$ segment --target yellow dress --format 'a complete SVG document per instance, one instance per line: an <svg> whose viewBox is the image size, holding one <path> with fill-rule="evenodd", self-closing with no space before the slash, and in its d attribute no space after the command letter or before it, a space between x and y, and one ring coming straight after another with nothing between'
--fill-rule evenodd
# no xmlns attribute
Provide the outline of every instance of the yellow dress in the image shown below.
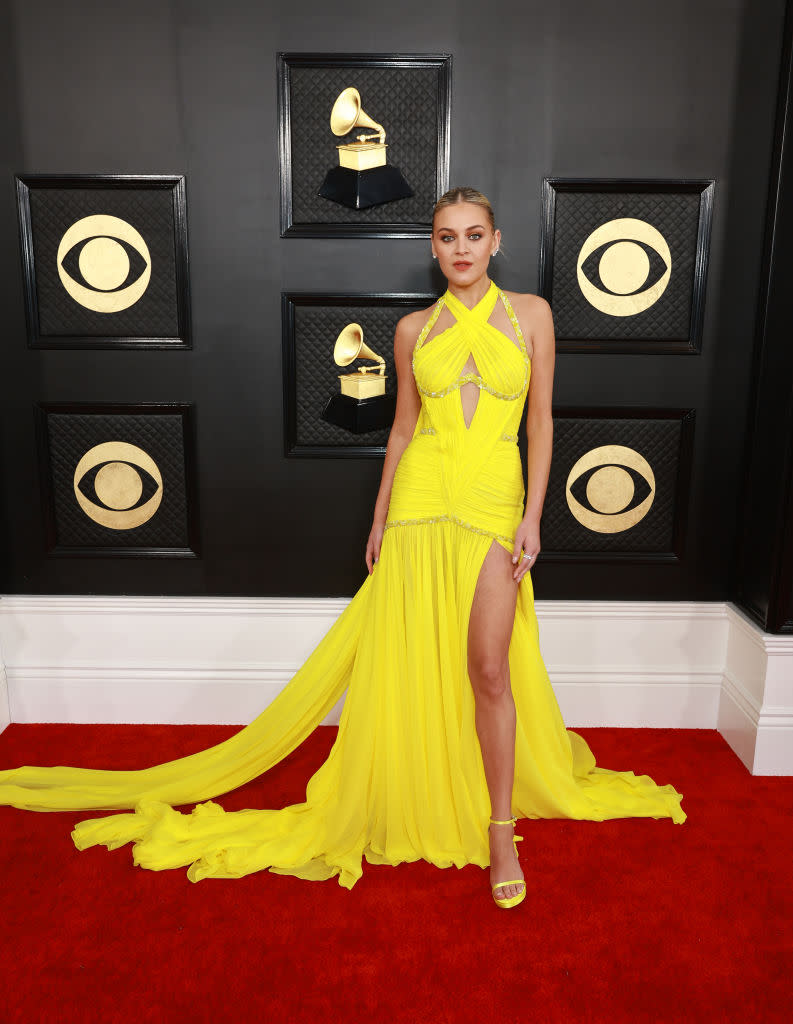
<svg viewBox="0 0 793 1024"><path fill-rule="evenodd" d="M78 850L102 843L111 850L133 840L133 863L154 870L188 866L189 880L238 877L264 869L318 881L338 875L339 884L351 889L362 873L362 863L391 864L422 859L441 867L489 864L488 827L490 804L475 724L474 696L467 670L467 628L477 577L491 543L501 543L511 554L514 534L523 514L524 484L516 440L532 369L519 324L505 294L492 281L488 292L471 311L448 291L439 301L413 348L413 369L422 404L415 431L396 468L379 560L340 616L275 700L250 724L222 743L187 757L135 771L28 766L0 772L0 803L38 811L133 808L132 812L79 821L71 834ZM681 794L670 785L658 786L649 776L600 768L584 738L566 729L540 653L531 578L528 572L520 583L508 658L517 715L513 812L520 818L606 819L641 816L685 821ZM308 781L305 801L279 809L250 809L228 813L210 798L240 787L281 760L313 731L346 690L337 737L326 761ZM466 379L479 384L479 399L469 428L465 426L459 388ZM487 321L500 297L510 317L521 347ZM457 321L424 344L444 304ZM460 374L472 353L479 374ZM185 815L173 807L204 800Z"/></svg>

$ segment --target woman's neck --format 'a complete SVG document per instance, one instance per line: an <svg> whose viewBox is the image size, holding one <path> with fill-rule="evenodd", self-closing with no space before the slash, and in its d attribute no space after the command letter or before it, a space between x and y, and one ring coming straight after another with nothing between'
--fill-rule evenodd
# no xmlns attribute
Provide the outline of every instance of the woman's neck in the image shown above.
<svg viewBox="0 0 793 1024"><path fill-rule="evenodd" d="M449 283L447 278L447 290L466 306L468 309L472 309L482 300L489 290L492 282L485 273L482 277L468 285L453 285Z"/></svg>

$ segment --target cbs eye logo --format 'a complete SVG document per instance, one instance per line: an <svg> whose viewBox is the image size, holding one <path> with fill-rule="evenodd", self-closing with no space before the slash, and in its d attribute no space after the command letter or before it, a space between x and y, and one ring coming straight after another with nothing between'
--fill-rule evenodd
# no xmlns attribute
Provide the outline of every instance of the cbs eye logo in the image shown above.
<svg viewBox="0 0 793 1024"><path fill-rule="evenodd" d="M161 503L163 492L162 476L154 460L141 448L125 442L112 441L97 445L84 454L75 468L73 481L75 496L80 506L89 518L100 525L117 530L133 529L151 519Z"/></svg>
<svg viewBox="0 0 793 1024"><path fill-rule="evenodd" d="M574 518L584 527L598 533L618 533L635 526L649 511L655 497L655 477L649 464L636 450L618 445L607 445L590 450L575 463L568 476L566 486L567 503ZM635 498L642 498L633 508L627 508Z"/></svg>
<svg viewBox="0 0 793 1024"><path fill-rule="evenodd" d="M71 225L63 235L58 248L56 260L60 280L68 294L79 304L99 313L112 313L128 308L140 299L149 284L151 273L151 257L148 247L139 232L126 221L111 215L93 215L81 219Z"/></svg>
<svg viewBox="0 0 793 1024"><path fill-rule="evenodd" d="M669 283L671 272L671 253L665 240L658 230L645 221L633 218L619 218L601 225L586 239L579 253L576 267L579 286L584 297L598 310L612 316L632 316L644 311L657 302Z"/></svg>

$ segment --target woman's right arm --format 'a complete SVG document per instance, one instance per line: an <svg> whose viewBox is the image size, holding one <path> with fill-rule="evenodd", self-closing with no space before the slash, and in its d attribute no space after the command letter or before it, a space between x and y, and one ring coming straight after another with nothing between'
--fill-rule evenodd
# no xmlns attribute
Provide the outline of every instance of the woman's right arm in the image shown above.
<svg viewBox="0 0 793 1024"><path fill-rule="evenodd" d="M421 402L412 371L412 355L418 332L417 323L424 313L412 313L400 319L396 326L394 342L394 358L397 375L397 397L394 419L387 444L380 485L374 509L373 522L366 549L366 562L369 573L373 572L373 565L379 559L381 542L387 517L393 480L399 460L412 437L421 407Z"/></svg>

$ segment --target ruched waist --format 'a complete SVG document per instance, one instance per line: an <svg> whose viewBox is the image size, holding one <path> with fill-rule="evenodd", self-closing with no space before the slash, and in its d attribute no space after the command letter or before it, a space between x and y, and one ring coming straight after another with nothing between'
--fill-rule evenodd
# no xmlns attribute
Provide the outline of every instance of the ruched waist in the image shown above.
<svg viewBox="0 0 793 1024"><path fill-rule="evenodd" d="M395 472L385 527L420 523L451 522L492 536L511 549L517 527L523 517L525 493L521 460L516 444L517 436L510 434L499 435L494 443L469 450L466 457L461 457L458 434L447 438L439 432L431 435L417 433L405 449Z"/></svg>

